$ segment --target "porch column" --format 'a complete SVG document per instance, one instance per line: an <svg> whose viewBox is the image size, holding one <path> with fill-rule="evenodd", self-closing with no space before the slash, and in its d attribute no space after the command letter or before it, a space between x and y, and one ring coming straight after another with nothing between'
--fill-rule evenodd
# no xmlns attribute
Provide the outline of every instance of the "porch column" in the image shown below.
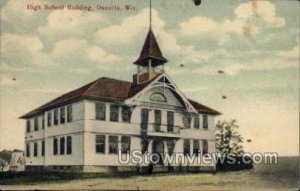
<svg viewBox="0 0 300 191"><path fill-rule="evenodd" d="M164 155L168 154L168 152L167 141L165 140L163 140L164 148Z"/></svg>
<svg viewBox="0 0 300 191"><path fill-rule="evenodd" d="M152 138L149 142L148 147L148 153L152 154L150 153L152 153L152 149L153 145L152 147L153 141L153 140Z"/></svg>
<svg viewBox="0 0 300 191"><path fill-rule="evenodd" d="M106 103L105 104L106 108L105 106L106 110L105 113L106 111L105 115L106 113L105 117L105 121L110 121L110 104Z"/></svg>
<svg viewBox="0 0 300 191"><path fill-rule="evenodd" d="M109 136L107 135L105 135L105 154L108 154L109 152Z"/></svg>
<svg viewBox="0 0 300 191"><path fill-rule="evenodd" d="M120 122L124 121L122 119L122 106L119 106L118 113L118 121Z"/></svg>

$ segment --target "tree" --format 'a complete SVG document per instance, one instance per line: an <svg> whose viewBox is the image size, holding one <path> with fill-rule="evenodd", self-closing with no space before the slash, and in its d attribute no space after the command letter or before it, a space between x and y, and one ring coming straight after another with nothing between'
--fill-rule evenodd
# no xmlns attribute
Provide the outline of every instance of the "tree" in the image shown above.
<svg viewBox="0 0 300 191"><path fill-rule="evenodd" d="M222 155L226 157L230 155L233 156L240 156L244 153L242 143L243 143L243 139L241 135L239 134L238 129L239 126L236 124L236 120L233 120L229 121L218 121L217 125L216 126L216 147L217 151L221 153Z"/></svg>
<svg viewBox="0 0 300 191"><path fill-rule="evenodd" d="M8 165L7 161L1 158L0 159L0 172L3 172L5 167Z"/></svg>

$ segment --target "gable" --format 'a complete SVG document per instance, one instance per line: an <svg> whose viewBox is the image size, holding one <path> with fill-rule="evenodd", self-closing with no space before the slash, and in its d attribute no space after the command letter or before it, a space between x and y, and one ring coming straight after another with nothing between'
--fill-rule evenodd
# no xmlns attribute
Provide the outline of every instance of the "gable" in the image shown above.
<svg viewBox="0 0 300 191"><path fill-rule="evenodd" d="M150 83L148 84L141 90L135 95L133 97L126 100L124 103L136 105L147 104L168 105L183 108L190 112L198 113L197 112L197 111L184 95L177 87L168 76L164 73L165 74L162 74ZM149 99L152 94L154 94L155 93L160 93L166 97L168 102L164 103L159 103Z"/></svg>
<svg viewBox="0 0 300 191"><path fill-rule="evenodd" d="M150 103L153 105L162 107L167 105L173 107L185 108L185 106L173 93L169 88L166 88L162 86L157 86L155 87L154 87L145 92L140 98L140 102L145 103Z"/></svg>

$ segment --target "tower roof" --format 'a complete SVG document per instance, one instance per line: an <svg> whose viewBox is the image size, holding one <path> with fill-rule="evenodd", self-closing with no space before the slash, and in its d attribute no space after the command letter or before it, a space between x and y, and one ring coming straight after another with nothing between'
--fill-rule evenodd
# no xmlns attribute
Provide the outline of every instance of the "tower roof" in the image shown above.
<svg viewBox="0 0 300 191"><path fill-rule="evenodd" d="M162 53L155 37L151 28L150 29L147 36L142 50L140 54L140 56L134 63L134 64L142 66L148 66L148 60L151 59L152 65L152 67L155 67L166 63L167 61L167 59L163 57Z"/></svg>

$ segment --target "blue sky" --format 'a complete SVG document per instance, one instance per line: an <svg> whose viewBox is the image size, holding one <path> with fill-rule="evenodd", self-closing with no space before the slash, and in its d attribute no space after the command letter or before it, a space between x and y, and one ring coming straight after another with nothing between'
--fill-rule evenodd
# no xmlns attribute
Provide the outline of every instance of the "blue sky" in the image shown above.
<svg viewBox="0 0 300 191"><path fill-rule="evenodd" d="M298 99L299 17L299 2L295 0L286 1L282 0L252 2L247 0L206 0L198 7L188 0L153 0L153 28L164 55L170 61L166 65L166 71L188 97L221 111L223 115L218 119L237 119L242 135L253 142L244 144L246 150L252 152L256 151L277 152L282 155L298 155L298 121L299 108ZM24 121L18 119L19 116L62 94L103 76L127 80L131 80L136 69L132 62L136 60L139 54L149 26L149 16L148 1L127 0L77 1L54 0L50 1L4 1L1 8L1 120L0 149L23 148L24 136ZM138 10L134 11L36 11L26 10L26 5L30 3L43 5L48 4L76 4L92 6L100 5L104 6L117 5L122 7L126 4L135 6ZM218 74L217 70L223 70L226 74ZM228 99L221 99L224 94Z"/></svg>

